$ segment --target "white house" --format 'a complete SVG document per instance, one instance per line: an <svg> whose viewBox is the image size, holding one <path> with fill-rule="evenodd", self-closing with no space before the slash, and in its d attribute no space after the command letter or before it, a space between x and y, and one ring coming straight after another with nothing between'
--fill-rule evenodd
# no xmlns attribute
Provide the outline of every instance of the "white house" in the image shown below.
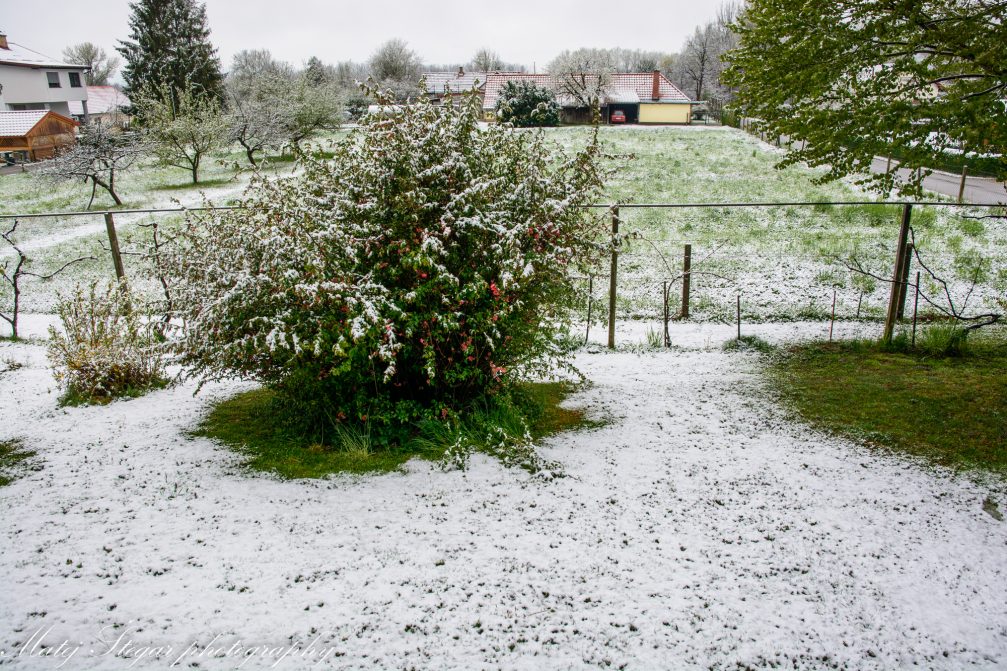
<svg viewBox="0 0 1007 671"><path fill-rule="evenodd" d="M85 67L61 62L8 40L6 35L0 30L0 111L24 111L49 110L67 117L71 116L70 101L79 102L86 120L88 114L87 101L87 88L84 81Z"/></svg>

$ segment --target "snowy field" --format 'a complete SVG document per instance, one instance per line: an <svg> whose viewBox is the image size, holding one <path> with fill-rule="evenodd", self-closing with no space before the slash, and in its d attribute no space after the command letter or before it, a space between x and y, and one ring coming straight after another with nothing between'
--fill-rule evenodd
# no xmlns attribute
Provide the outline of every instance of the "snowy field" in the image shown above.
<svg viewBox="0 0 1007 671"><path fill-rule="evenodd" d="M761 386L757 355L721 351L732 330L716 325L674 325L672 352L581 352L576 362L593 383L568 401L609 424L544 440L543 455L562 464L565 477L544 481L477 456L468 471L443 472L427 462L411 462L398 474L317 481L283 481L244 472L235 453L187 433L215 401L248 387L240 383L211 385L196 397L190 384L103 407L60 408L40 343L0 343L0 360L25 365L0 375L0 411L5 435L24 437L40 468L0 490L0 667L22 669L239 668L563 669L852 668L994 669L1007 667L1007 528L982 510L987 495L1003 501L1006 484L930 469L908 458L884 455L790 422ZM823 335L825 324L753 325L753 332L776 342ZM857 335L862 327L844 323L840 335Z"/></svg>
<svg viewBox="0 0 1007 671"><path fill-rule="evenodd" d="M61 407L43 348L56 297L81 281L112 276L101 217L24 219L19 237L39 271L83 254L97 257L52 282L26 282L21 342L0 341L0 441L18 437L36 454L24 476L0 492L0 668L247 668L614 669L743 668L1007 668L1007 526L982 510L987 496L1005 504L1007 482L951 473L816 432L791 420L761 384L759 356L720 350L731 336L735 296L742 295L744 332L776 342L826 338L833 290L837 297L836 338L874 336L888 286L857 281L834 258L851 252L890 273L899 209L872 207L735 210L622 210L622 232L639 234L620 257L617 353L603 351L606 269L594 279L594 344L578 353L577 364L592 383L568 400L607 425L542 441L542 455L561 464L565 477L544 481L477 456L468 471L445 472L426 462L410 462L401 473L288 482L244 470L238 454L190 433L215 402L251 387L246 383L211 384L195 397L190 383L105 407ZM816 173L800 166L774 171L779 150L735 130L699 128L602 129L614 172L606 198L626 202L719 202L870 199L850 183L812 184ZM921 208L914 215L922 245L959 293L975 258L986 265L973 305L991 304L1007 285L1007 225L958 217L946 208ZM163 188L185 178L150 166L122 184L131 207L232 202L249 178L215 162L202 188ZM693 244L693 322L671 324L672 351L646 349L647 331L657 331L661 282L676 275L684 243ZM5 210L77 210L88 193L72 185L53 188L26 175L0 177ZM136 250L144 243L146 216L117 215L123 247ZM126 257L127 274L138 292L156 290L136 257ZM586 141L584 128L549 131L567 148ZM673 287L671 311L678 312L678 285Z"/></svg>
<svg viewBox="0 0 1007 671"><path fill-rule="evenodd" d="M873 272L888 276L893 262L900 212L900 207L787 207L742 209L621 210L621 233L636 235L620 258L619 319L655 318L662 308L661 283L679 276L684 243L693 245L692 316L701 321L732 321L736 297L741 294L745 320L772 322L827 318L835 290L838 319L861 317L881 318L889 289L887 284L855 277L838 260L856 255ZM699 127L603 128L601 137L613 171L603 200L636 203L678 203L875 200L848 181L819 185L812 182L822 171L799 166L775 170L782 151L734 128ZM949 281L959 301L968 292L972 268L981 259L980 285L970 299L973 307L991 307L1007 290L1007 225L1003 221L966 219L949 207L917 207L913 217L919 244L932 268ZM95 257L50 282L27 278L22 299L25 313L52 313L58 293L67 293L76 282L113 277L101 216L86 218L57 217L21 220L19 235L36 271L49 271L80 255ZM227 165L241 157L230 155L209 165L206 185L187 187L183 172L148 166L123 178L124 198L130 207L201 205L204 195L217 206L231 204L248 182L248 173L235 174ZM83 186L66 185L55 188L28 174L0 177L5 212L81 210L89 193ZM182 219L176 215L118 215L116 220L124 250L145 251L150 231L140 226L156 220L169 229ZM134 289L156 296L158 287L139 258L126 255L126 270ZM581 127L547 130L549 137L570 150L588 141L589 131ZM603 301L607 295L607 263L596 269L594 300ZM604 211L597 211L601 231L609 227ZM672 292L672 313L679 309L679 289ZM277 165L277 175L289 174L291 163ZM9 295L0 294L0 310L9 307ZM981 208L966 213L975 216L989 213ZM936 285L925 288L937 294Z"/></svg>

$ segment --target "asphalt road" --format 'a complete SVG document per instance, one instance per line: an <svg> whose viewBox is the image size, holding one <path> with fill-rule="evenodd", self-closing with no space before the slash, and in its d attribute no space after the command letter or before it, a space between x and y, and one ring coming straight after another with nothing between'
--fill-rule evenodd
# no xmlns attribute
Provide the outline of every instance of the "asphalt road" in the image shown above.
<svg viewBox="0 0 1007 671"><path fill-rule="evenodd" d="M1007 204L1007 184L988 178L968 176L966 180L966 185L963 197L964 202L982 205L994 205ZM957 199L960 186L960 175L943 172L935 172L923 180L924 189ZM883 157L875 157L872 166L872 173L884 173L887 168L887 159ZM906 169L899 169L898 173L900 177L908 177L910 171ZM788 136L781 136L781 145L786 148L788 141ZM751 133L757 137L757 133Z"/></svg>
<svg viewBox="0 0 1007 671"><path fill-rule="evenodd" d="M975 177L967 177L964 198L964 202L979 204L1007 204L1007 188L1004 183L987 178ZM935 172L923 180L924 188L953 198L957 198L960 185L960 175L943 172ZM876 157L872 165L872 170L876 173L884 173L887 167L887 159ZM900 177L907 177L910 171L905 169L898 170Z"/></svg>

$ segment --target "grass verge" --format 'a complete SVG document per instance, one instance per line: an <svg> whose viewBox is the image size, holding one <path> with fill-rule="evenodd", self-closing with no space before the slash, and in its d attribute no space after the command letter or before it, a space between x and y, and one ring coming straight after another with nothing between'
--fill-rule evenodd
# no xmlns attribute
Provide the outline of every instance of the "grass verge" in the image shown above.
<svg viewBox="0 0 1007 671"><path fill-rule="evenodd" d="M442 460L459 433L454 429L437 432L426 431L426 435L407 445L388 449L371 446L365 427L348 427L324 445L310 441L284 427L276 412L276 393L263 388L239 394L218 404L195 431L193 435L215 439L248 457L244 465L253 470L275 473L285 478L320 478L335 473L365 474L394 471L414 457L430 460ZM597 427L600 423L587 419L583 410L563 408L559 405L575 388L569 383L538 383L523 385L519 390L521 412L527 420L529 434L535 439L572 429ZM513 415L501 418L500 409L476 408L466 420L466 427L484 427L493 422L514 421Z"/></svg>
<svg viewBox="0 0 1007 671"><path fill-rule="evenodd" d="M21 440L0 440L0 487L10 485L27 467L26 461L35 455L35 452L24 449Z"/></svg>
<svg viewBox="0 0 1007 671"><path fill-rule="evenodd" d="M113 395L99 395L89 394L72 387L65 390L59 398L58 402L61 407L77 407L91 405L106 405L118 400L132 399L141 397L152 391L167 388L171 382L167 378L159 377L147 385L139 386L130 386Z"/></svg>
<svg viewBox="0 0 1007 671"><path fill-rule="evenodd" d="M1007 472L1007 342L974 343L962 356L937 357L916 351L897 352L873 342L820 343L793 347L783 351L770 365L770 373L784 400L810 423L824 429L926 458L931 462L955 468Z"/></svg>

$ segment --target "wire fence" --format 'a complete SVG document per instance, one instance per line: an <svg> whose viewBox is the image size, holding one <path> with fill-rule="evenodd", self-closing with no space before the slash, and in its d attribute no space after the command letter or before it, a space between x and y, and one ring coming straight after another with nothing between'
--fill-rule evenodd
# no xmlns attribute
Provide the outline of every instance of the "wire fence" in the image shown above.
<svg viewBox="0 0 1007 671"><path fill-rule="evenodd" d="M659 329L670 320L723 323L837 320L885 323L889 319L894 274L904 287L900 302L914 301L916 272L920 271L920 318L929 319L958 314L1001 311L1007 287L1007 208L920 201L795 202L765 203L644 203L600 204L589 206L599 220L599 241L610 250L602 261L580 276L582 300L572 306L588 331L608 332L611 345L617 321L645 322ZM15 307L24 314L53 314L60 295L67 295L75 285L126 277L132 289L156 301L164 298L157 266L158 254L189 216L208 210L234 210L236 206L0 215L0 230L5 234L0 260L5 266L0 312L8 323ZM903 241L902 221L909 212L909 236ZM20 276L12 282L17 262L22 259ZM911 243L908 264L902 259Z"/></svg>

